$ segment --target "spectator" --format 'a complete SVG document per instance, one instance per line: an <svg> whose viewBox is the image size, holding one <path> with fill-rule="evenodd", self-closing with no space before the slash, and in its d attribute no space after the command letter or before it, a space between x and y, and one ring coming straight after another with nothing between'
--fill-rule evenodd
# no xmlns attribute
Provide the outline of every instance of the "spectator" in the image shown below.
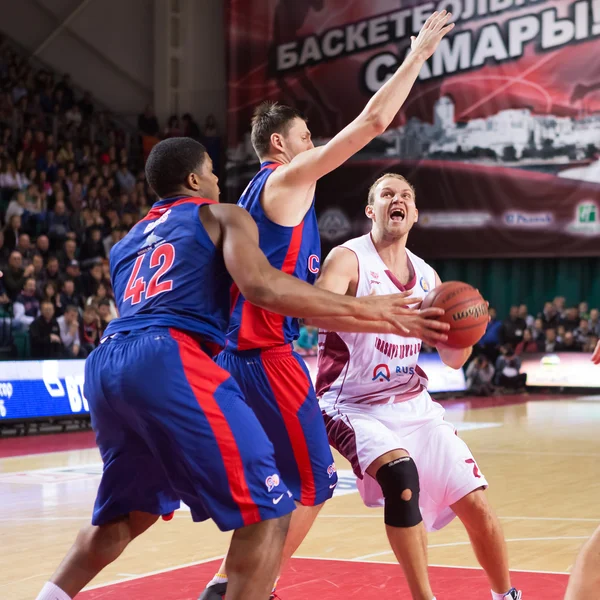
<svg viewBox="0 0 600 600"><path fill-rule="evenodd" d="M490 307L488 313L490 318L485 333L479 342L479 345L488 357L495 360L497 353L497 348L500 343L500 331L502 327L502 323L497 318L497 312L495 308Z"/></svg>
<svg viewBox="0 0 600 600"><path fill-rule="evenodd" d="M520 374L521 362L519 357L515 355L512 346L506 345L504 354L498 357L496 365L496 374L497 382L502 388L513 390L519 390L524 388L526 384L526 374Z"/></svg>
<svg viewBox="0 0 600 600"><path fill-rule="evenodd" d="M50 302L41 302L41 315L32 322L29 329L31 352L32 358L43 359L60 358L64 356L64 351L60 335L60 329L57 321L54 315L54 305Z"/></svg>
<svg viewBox="0 0 600 600"><path fill-rule="evenodd" d="M117 182L120 190L128 193L132 192L135 187L136 180L133 174L129 171L128 167L127 162L122 162L119 170L116 175Z"/></svg>
<svg viewBox="0 0 600 600"><path fill-rule="evenodd" d="M34 248L30 240L30 236L25 233L21 233L19 236L17 245L16 250L20 252L23 258L23 265L26 266L31 263L33 258L34 252Z"/></svg>
<svg viewBox="0 0 600 600"><path fill-rule="evenodd" d="M157 137L159 134L160 128L152 106L147 104L143 113L138 116L138 128L143 135L153 137Z"/></svg>
<svg viewBox="0 0 600 600"><path fill-rule="evenodd" d="M198 125L195 121L190 113L187 113L182 116L183 128L184 128L183 133L186 137L189 137L198 141L201 141L202 135L200 129Z"/></svg>
<svg viewBox="0 0 600 600"><path fill-rule="evenodd" d="M79 103L79 108L82 115L84 121L90 121L94 114L94 105L92 99L91 93L87 90Z"/></svg>
<svg viewBox="0 0 600 600"><path fill-rule="evenodd" d="M521 303L518 310L518 317L525 321L526 327L530 328L533 324L535 320L533 316L529 314L527 305Z"/></svg>
<svg viewBox="0 0 600 600"><path fill-rule="evenodd" d="M544 323L543 319L539 318L536 318L532 327L531 328L531 332L533 340L540 344L544 342L545 338Z"/></svg>
<svg viewBox="0 0 600 600"><path fill-rule="evenodd" d="M9 314L10 303L10 299L7 294L2 278L0 276L0 316L4 318Z"/></svg>
<svg viewBox="0 0 600 600"><path fill-rule="evenodd" d="M17 191L25 187L25 176L17 171L15 164L12 160L7 162L6 166L0 174L0 188Z"/></svg>
<svg viewBox="0 0 600 600"><path fill-rule="evenodd" d="M6 247L4 240L4 231L0 229L0 270L2 270L6 267L10 254L10 249Z"/></svg>
<svg viewBox="0 0 600 600"><path fill-rule="evenodd" d="M84 352L89 355L99 343L99 337L100 319L98 314L96 308L92 306L87 306L84 311L80 329L80 334L81 346Z"/></svg>
<svg viewBox="0 0 600 600"><path fill-rule="evenodd" d="M36 248L37 252L41 255L45 262L49 258L50 252L50 245L49 238L45 235L42 234L37 238L36 243Z"/></svg>
<svg viewBox="0 0 600 600"><path fill-rule="evenodd" d="M38 282L38 292L41 296L47 282L51 281L55 284L58 289L60 280L60 276L59 263L57 257L51 257L47 260L45 272L41 279Z"/></svg>
<svg viewBox="0 0 600 600"><path fill-rule="evenodd" d="M81 126L83 119L80 109L78 105L73 105L65 114L65 119L68 123L72 123L75 127L79 128Z"/></svg>
<svg viewBox="0 0 600 600"><path fill-rule="evenodd" d="M581 318L579 326L573 333L576 343L582 348L587 345L588 340L591 333L588 320Z"/></svg>
<svg viewBox="0 0 600 600"><path fill-rule="evenodd" d="M481 355L471 362L467 368L466 375L467 393L479 396L490 396L494 391L492 380L494 376L494 368L490 363L487 356Z"/></svg>
<svg viewBox="0 0 600 600"><path fill-rule="evenodd" d="M114 300L110 297L107 285L103 281L99 281L95 294L87 299L86 305L91 306L99 310L101 303L106 301L109 305L111 321L118 316Z"/></svg>
<svg viewBox="0 0 600 600"><path fill-rule="evenodd" d="M515 354L518 356L525 353L535 353L540 351L539 343L534 339L530 330L526 329L523 334L523 338L521 342L516 346L515 350Z"/></svg>
<svg viewBox="0 0 600 600"><path fill-rule="evenodd" d="M5 221L8 223L14 215L18 216L22 218L25 212L26 208L26 193L21 190L15 194L10 202L6 211L5 217Z"/></svg>
<svg viewBox="0 0 600 600"><path fill-rule="evenodd" d="M103 276L101 263L100 261L94 263L88 272L84 274L81 279L82 293L87 298L96 294L98 286L103 280Z"/></svg>
<svg viewBox="0 0 600 600"><path fill-rule="evenodd" d="M168 120L167 127L164 133L164 137L166 138L183 136L183 129L181 128L179 119L176 115L172 115Z"/></svg>
<svg viewBox="0 0 600 600"><path fill-rule="evenodd" d="M81 345L79 333L79 313L76 306L69 305L65 309L64 314L57 319L59 327L62 344L67 358L83 358L81 351Z"/></svg>
<svg viewBox="0 0 600 600"><path fill-rule="evenodd" d="M565 315L565 309L566 301L565 297L559 296L558 296L554 298L553 304L559 316L559 318L563 318Z"/></svg>
<svg viewBox="0 0 600 600"><path fill-rule="evenodd" d="M558 326L557 331L557 340L559 344L563 343L566 331L565 327L562 324Z"/></svg>
<svg viewBox="0 0 600 600"><path fill-rule="evenodd" d="M8 225L6 227L4 231L4 238L6 247L11 250L15 249L17 245L18 238L21 232L21 215L13 214L8 221Z"/></svg>
<svg viewBox="0 0 600 600"><path fill-rule="evenodd" d="M566 331L563 342L560 346L559 351L564 352L579 352L582 348L580 344L576 341L574 335L572 331Z"/></svg>
<svg viewBox="0 0 600 600"><path fill-rule="evenodd" d="M41 281L44 275L44 261L42 256L37 252L33 254L31 265L33 265L33 271L32 276L37 281L35 282Z"/></svg>
<svg viewBox="0 0 600 600"><path fill-rule="evenodd" d="M205 138L218 137L218 131L217 127L216 118L211 114L206 117L203 134Z"/></svg>
<svg viewBox="0 0 600 600"><path fill-rule="evenodd" d="M33 264L23 269L22 262L22 255L17 251L13 251L10 256L7 270L3 275L4 283L8 296L13 302L24 287L26 278L30 277L33 273Z"/></svg>
<svg viewBox="0 0 600 600"><path fill-rule="evenodd" d="M561 319L560 324L564 326L566 331L573 332L579 325L580 321L578 307L569 307L565 312L565 316Z"/></svg>
<svg viewBox="0 0 600 600"><path fill-rule="evenodd" d="M560 316L554 303L550 302L546 302L543 311L539 316L543 321L544 329L552 328L555 329L559 326Z"/></svg>
<svg viewBox="0 0 600 600"><path fill-rule="evenodd" d="M98 259L102 259L106 257L104 246L102 240L102 232L100 227L95 226L89 229L85 241L82 246L79 259L84 267L88 266L93 263Z"/></svg>
<svg viewBox="0 0 600 600"><path fill-rule="evenodd" d="M59 259L61 268L64 269L73 261L77 261L77 245L75 241L67 238L63 244L63 248L58 257Z"/></svg>
<svg viewBox="0 0 600 600"><path fill-rule="evenodd" d="M57 200L54 207L54 210L49 213L48 218L48 235L50 239L52 239L54 244L58 244L64 241L69 230L69 217L66 211L66 206L64 202L60 200Z"/></svg>
<svg viewBox="0 0 600 600"><path fill-rule="evenodd" d="M62 312L62 307L58 293L58 287L55 283L51 281L47 281L42 291L42 301L51 302L55 309L55 316L59 316Z"/></svg>
<svg viewBox="0 0 600 600"><path fill-rule="evenodd" d="M299 336L295 344L296 350L299 354L307 356L314 356L317 354L318 340L318 329L315 327L302 325L299 332Z"/></svg>
<svg viewBox="0 0 600 600"><path fill-rule="evenodd" d="M592 333L597 336L600 336L600 312L596 309L592 309L590 312L589 326Z"/></svg>
<svg viewBox="0 0 600 600"><path fill-rule="evenodd" d="M524 319L518 316L519 310L518 306L512 306L510 309L509 318L503 322L500 332L500 339L502 344L511 344L513 347L521 341L523 337L523 333L526 328L526 324Z"/></svg>
<svg viewBox="0 0 600 600"><path fill-rule="evenodd" d="M67 277L73 280L75 287L75 291L78 295L84 293L84 287L83 278L81 274L79 262L77 260L73 260L67 265L66 269L66 273Z"/></svg>
<svg viewBox="0 0 600 600"><path fill-rule="evenodd" d="M543 352L548 353L552 353L556 352L560 350L560 343L558 342L556 329L552 328L547 328L545 334L545 340L542 345Z"/></svg>
<svg viewBox="0 0 600 600"><path fill-rule="evenodd" d="M582 319L589 320L590 316L589 306L587 302L581 302L579 305L579 315L580 319Z"/></svg>
<svg viewBox="0 0 600 600"><path fill-rule="evenodd" d="M63 282L62 287L62 291L60 295L60 302L62 306L68 306L70 305L75 306L79 309L83 309L83 300L81 296L76 292L75 287L75 283L73 279L67 278Z"/></svg>
<svg viewBox="0 0 600 600"><path fill-rule="evenodd" d="M102 335L108 325L113 319L110 302L107 298L99 302L98 308L98 312L100 319L100 335Z"/></svg>
<svg viewBox="0 0 600 600"><path fill-rule="evenodd" d="M110 235L106 236L102 241L104 249L104 256L108 257L112 248L116 243L122 239L122 230L120 226L114 228L110 230Z"/></svg>
<svg viewBox="0 0 600 600"><path fill-rule="evenodd" d="M17 296L13 306L13 325L16 331L27 331L32 323L38 316L40 308L40 304L36 296L36 281L32 278L26 278L22 292Z"/></svg>
<svg viewBox="0 0 600 600"><path fill-rule="evenodd" d="M594 352L599 340L599 336L591 334L586 345L581 349L585 352L590 353Z"/></svg>

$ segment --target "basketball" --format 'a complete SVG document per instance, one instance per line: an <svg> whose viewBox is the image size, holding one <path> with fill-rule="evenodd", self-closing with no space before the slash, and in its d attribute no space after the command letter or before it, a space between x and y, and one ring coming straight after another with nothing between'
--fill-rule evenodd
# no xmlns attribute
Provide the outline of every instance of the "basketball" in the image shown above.
<svg viewBox="0 0 600 600"><path fill-rule="evenodd" d="M486 302L477 290L467 283L455 281L448 281L433 289L424 299L422 303L422 308L437 307L446 311L440 320L449 324L448 339L445 345L451 348L460 349L475 345L485 333L488 322L488 310Z"/></svg>

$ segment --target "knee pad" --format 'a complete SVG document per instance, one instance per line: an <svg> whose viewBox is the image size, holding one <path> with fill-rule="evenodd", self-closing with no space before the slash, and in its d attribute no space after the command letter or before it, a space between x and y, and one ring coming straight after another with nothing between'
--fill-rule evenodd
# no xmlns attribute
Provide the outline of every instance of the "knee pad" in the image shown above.
<svg viewBox="0 0 600 600"><path fill-rule="evenodd" d="M384 521L386 525L402 528L412 527L420 523L422 519L419 507L419 478L416 466L411 457L401 457L379 468L376 474L376 478L382 489L385 501L384 510Z"/></svg>

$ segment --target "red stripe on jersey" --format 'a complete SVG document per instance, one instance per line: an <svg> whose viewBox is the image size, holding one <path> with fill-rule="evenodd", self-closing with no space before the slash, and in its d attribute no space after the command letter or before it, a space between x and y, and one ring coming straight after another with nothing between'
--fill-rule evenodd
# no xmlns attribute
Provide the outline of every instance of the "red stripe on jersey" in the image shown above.
<svg viewBox="0 0 600 600"><path fill-rule="evenodd" d="M138 222L141 222L156 219L160 217L167 210L180 205L188 203L192 203L197 205L210 204L217 204L217 201L198 197L188 197L182 198L171 203L166 203L159 206L153 206L147 215Z"/></svg>
<svg viewBox="0 0 600 600"><path fill-rule="evenodd" d="M298 416L298 412L306 400L310 389L310 382L305 372L290 351L291 362L285 359L285 373L282 373L280 360L272 360L266 359L261 362L282 416L292 447L300 475L301 483L301 504L308 506L313 506L315 502L316 492L314 477L310 456L303 428Z"/></svg>
<svg viewBox="0 0 600 600"><path fill-rule="evenodd" d="M221 454L231 494L239 509L245 525L255 524L261 520L259 509L252 498L246 478L242 459L233 433L226 418L218 404L214 395L218 387L230 377L229 373L215 364L199 347L198 342L183 332L171 329L171 335L178 345L181 360L186 378L197 400L209 423Z"/></svg>
<svg viewBox="0 0 600 600"><path fill-rule="evenodd" d="M234 312L241 292L240 291L236 283L233 283L230 289L230 316Z"/></svg>
<svg viewBox="0 0 600 600"><path fill-rule="evenodd" d="M268 347L285 343L283 324L285 319L283 315L276 314L255 306L244 300L241 314L237 348L243 350ZM304 221L293 229L289 246L281 270L290 275L294 273L301 247Z"/></svg>

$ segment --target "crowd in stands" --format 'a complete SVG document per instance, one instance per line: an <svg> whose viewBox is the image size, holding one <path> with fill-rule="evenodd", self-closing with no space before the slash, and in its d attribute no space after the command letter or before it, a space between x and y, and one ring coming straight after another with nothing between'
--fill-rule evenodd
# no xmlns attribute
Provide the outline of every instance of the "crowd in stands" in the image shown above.
<svg viewBox="0 0 600 600"><path fill-rule="evenodd" d="M475 349L475 358L466 369L467 385L471 392L480 395L488 395L509 389L520 389L525 387L526 379L524 374L520 373L522 356L533 353L579 352L593 352L600 336L600 312L597 308L590 309L586 302L582 302L577 306L566 306L565 297L557 297L551 302L546 302L542 311L535 315L530 314L527 305L512 306L507 319L499 320L494 309L490 308L490 320L486 332Z"/></svg>
<svg viewBox="0 0 600 600"><path fill-rule="evenodd" d="M0 347L13 343L19 356L37 358L84 357L98 344L104 330L116 313L110 280L108 259L110 250L149 210L156 198L145 180L142 155L130 156L130 136L107 111L99 111L90 93L78 95L73 88L69 75L58 77L48 70L35 68L11 49L5 41L0 40L0 271ZM162 137L186 135L207 141L190 114L171 118L162 132L150 106L139 118L139 136L150 147ZM208 118L206 125L210 144L219 145L214 118Z"/></svg>

